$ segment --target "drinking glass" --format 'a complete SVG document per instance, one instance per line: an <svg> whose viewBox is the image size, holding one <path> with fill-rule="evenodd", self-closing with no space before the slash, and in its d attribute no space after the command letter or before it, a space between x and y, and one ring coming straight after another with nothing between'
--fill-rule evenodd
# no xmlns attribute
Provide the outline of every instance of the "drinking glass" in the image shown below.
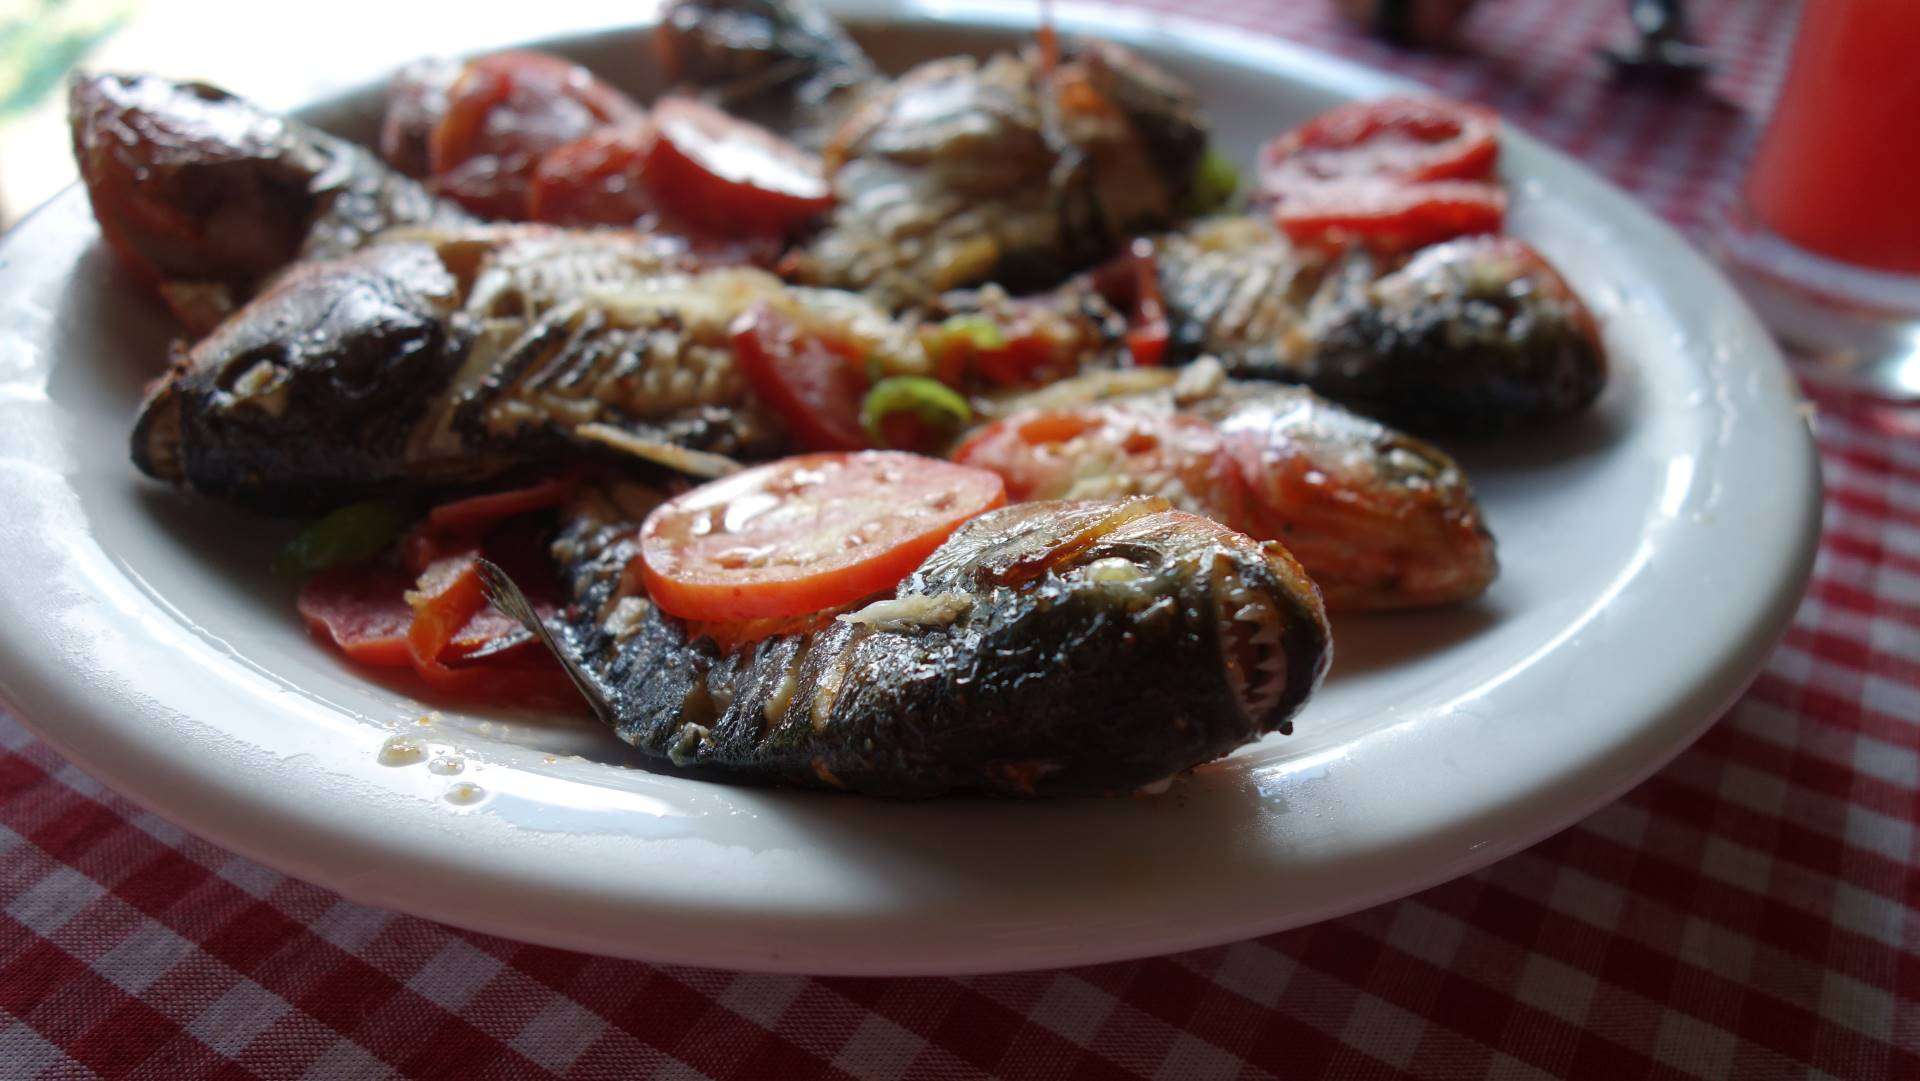
<svg viewBox="0 0 1920 1081"><path fill-rule="evenodd" d="M1720 253L1763 318L1818 378L1894 398L1920 400L1920 0L1805 0L1784 86L1720 239Z"/></svg>

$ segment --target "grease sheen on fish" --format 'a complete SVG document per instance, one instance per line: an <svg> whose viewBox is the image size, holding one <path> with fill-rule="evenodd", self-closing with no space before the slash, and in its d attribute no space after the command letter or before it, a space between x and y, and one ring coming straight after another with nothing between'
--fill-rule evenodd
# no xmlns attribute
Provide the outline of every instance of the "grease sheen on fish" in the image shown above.
<svg viewBox="0 0 1920 1081"><path fill-rule="evenodd" d="M1558 272L1525 242L1505 236L1469 237L1423 248L1402 260L1387 260L1359 250L1332 257L1295 247L1262 217L1222 217L1156 240L1157 279L1172 329L1171 353L1178 360L1215 356L1233 376L1302 383L1343 404L1419 433L1485 434L1571 415L1590 406L1606 382L1606 357L1594 320Z"/></svg>
<svg viewBox="0 0 1920 1081"><path fill-rule="evenodd" d="M1281 731L1323 676L1330 659L1329 632L1317 590L1279 545L1264 545L1151 498L1115 503L1028 503L988 513L962 526L891 596L806 633L778 635L729 653L658 609L632 583L637 517L647 501L619 493L590 495L554 547L571 600L554 643L603 716L622 738L653 757L729 779L779 782L904 798L972 791L1017 796L1112 793L1135 789L1221 756L1269 731Z"/></svg>
<svg viewBox="0 0 1920 1081"><path fill-rule="evenodd" d="M153 279L170 305L195 332L204 332L255 292L267 279L297 259L326 259L353 251L375 233L399 224L457 225L473 219L388 167L365 149L299 122L279 117L213 86L149 76L84 74L75 76L69 87L69 119L76 162L103 234L138 271Z"/></svg>
<svg viewBox="0 0 1920 1081"><path fill-rule="evenodd" d="M704 268L687 261L675 245L638 234L525 226L473 226L453 230L399 229L340 259L301 264L184 354L145 401L133 435L133 460L149 475L269 511L304 512L393 491L483 480L515 467L630 458L650 447L765 458L789 448L783 429L762 407L736 366L729 329L748 310L768 306L807 330L855 345L885 373L911 373L926 366L919 343L855 295L789 286L764 271L741 267Z"/></svg>

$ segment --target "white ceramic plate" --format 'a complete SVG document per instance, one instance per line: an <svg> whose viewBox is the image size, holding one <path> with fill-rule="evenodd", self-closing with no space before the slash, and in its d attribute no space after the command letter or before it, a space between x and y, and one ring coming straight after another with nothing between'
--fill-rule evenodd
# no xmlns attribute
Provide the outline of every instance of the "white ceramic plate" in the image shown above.
<svg viewBox="0 0 1920 1081"><path fill-rule="evenodd" d="M828 973L937 973L1056 966L1178 950L1280 930L1389 899L1479 867L1560 829L1639 781L1691 741L1754 675L1800 597L1818 537L1819 479L1807 425L1776 349L1710 265L1630 200L1529 138L1510 132L1505 167L1516 195L1515 229L1554 258L1601 318L1617 366L1599 408L1583 421L1462 453L1501 543L1504 573L1482 603L1438 613L1340 620L1336 670L1289 738L1274 737L1190 776L1162 798L1011 803L956 799L916 805L702 783L632 768L615 741L588 723L447 712L423 726L424 706L358 677L301 632L287 587L264 570L289 527L158 488L135 475L124 446L140 386L158 371L169 324L101 251L81 193L69 190L0 243L0 692L54 745L103 781L198 834L355 899L503 935L602 953L715 966ZM1061 8L1065 29L1101 32L1147 52L1201 89L1223 145L1244 162L1264 137L1337 101L1403 89L1391 79L1275 41L1132 13ZM1030 7L866 8L863 38L888 65L1011 39ZM312 112L346 132L365 131L376 97L363 91ZM631 31L561 43L589 62L634 56ZM394 750L396 733L419 740L429 759L461 759L458 775Z"/></svg>

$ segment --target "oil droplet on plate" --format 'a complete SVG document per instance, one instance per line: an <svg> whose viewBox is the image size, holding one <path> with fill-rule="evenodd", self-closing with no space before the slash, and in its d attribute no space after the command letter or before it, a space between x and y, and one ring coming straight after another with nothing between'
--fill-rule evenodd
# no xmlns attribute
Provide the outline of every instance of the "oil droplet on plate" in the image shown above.
<svg viewBox="0 0 1920 1081"><path fill-rule="evenodd" d="M456 775L464 771L464 760L457 755L445 755L431 759L428 763L429 772L440 775Z"/></svg>
<svg viewBox="0 0 1920 1081"><path fill-rule="evenodd" d="M462 806L470 805L478 802L486 796L485 790L481 786L468 782L460 782L451 786L447 791L444 798L450 803Z"/></svg>
<svg viewBox="0 0 1920 1081"><path fill-rule="evenodd" d="M426 747L418 740L406 737L395 736L387 739L381 746L377 756L378 762L383 765L396 767L416 764L426 759Z"/></svg>

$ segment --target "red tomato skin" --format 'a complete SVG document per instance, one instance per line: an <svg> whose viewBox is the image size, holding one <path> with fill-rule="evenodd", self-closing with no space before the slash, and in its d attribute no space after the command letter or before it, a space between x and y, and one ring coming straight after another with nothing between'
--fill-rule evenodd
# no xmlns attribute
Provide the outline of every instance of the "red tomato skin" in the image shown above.
<svg viewBox="0 0 1920 1081"><path fill-rule="evenodd" d="M1274 209L1275 223L1291 240L1304 246L1335 250L1356 244L1387 253L1410 251L1456 237L1502 232L1507 202L1505 193L1495 185L1472 181L1446 181L1412 184L1389 181L1353 182L1299 192Z"/></svg>
<svg viewBox="0 0 1920 1081"><path fill-rule="evenodd" d="M508 51L483 57L470 63L448 91L446 111L434 128L428 144L433 189L483 216L511 220L527 219L532 175L544 155L605 125L643 121L645 112L619 91L593 77L583 68L555 56L529 51Z"/></svg>
<svg viewBox="0 0 1920 1081"><path fill-rule="evenodd" d="M406 635L414 614L403 598L414 579L400 571L368 566L352 566L327 569L312 577L299 592L297 609L312 633L327 640L353 660L376 667L407 667L411 662Z"/></svg>
<svg viewBox="0 0 1920 1081"><path fill-rule="evenodd" d="M1358 179L1388 179L1412 182L1491 179L1497 162L1499 122L1495 113L1471 104L1440 98L1396 98L1348 103L1321 114L1296 129L1269 142L1259 155L1258 193L1281 202L1303 188Z"/></svg>
<svg viewBox="0 0 1920 1081"><path fill-rule="evenodd" d="M655 105L653 115L658 135L651 145L645 174L650 195L671 215L693 227L720 236L782 236L830 209L834 200L820 160L769 131L689 98L666 98Z"/></svg>
<svg viewBox="0 0 1920 1081"><path fill-rule="evenodd" d="M651 218L658 207L648 188L645 171L655 134L650 121L602 128L547 152L535 169L530 186L529 211L532 220L564 226L632 226Z"/></svg>
<svg viewBox="0 0 1920 1081"><path fill-rule="evenodd" d="M753 391L782 419L795 441L804 449L819 451L849 451L869 448L870 441L858 418L867 383L856 362L817 339L804 335L792 320L764 302L738 319L730 329L735 358Z"/></svg>
<svg viewBox="0 0 1920 1081"><path fill-rule="evenodd" d="M730 624L795 617L836 609L895 588L965 520L1006 503L1005 483L994 473L898 452L870 451L857 454L821 453L790 458L728 477L679 496L656 509L640 528L639 578L649 597L666 613L691 621ZM895 474L887 494L888 513L865 518L816 515L800 537L718 532L711 523L725 521L727 507L773 494L778 500L792 479L836 472ZM754 566L715 563L697 547L725 548L729 537L756 544L803 543L810 550L832 552L823 563L786 572L792 565L770 572ZM952 502L929 517L907 514L916 497L930 492L950 497ZM813 496L813 506L841 510L842 502L825 503L823 494ZM831 532L844 529L845 544ZM906 535L885 535L890 528Z"/></svg>

